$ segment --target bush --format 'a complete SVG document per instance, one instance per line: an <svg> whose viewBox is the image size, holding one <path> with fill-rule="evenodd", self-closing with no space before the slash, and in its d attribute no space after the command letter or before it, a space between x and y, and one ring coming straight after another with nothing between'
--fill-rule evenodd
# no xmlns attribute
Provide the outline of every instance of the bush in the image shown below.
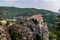
<svg viewBox="0 0 60 40"><path fill-rule="evenodd" d="M53 32L49 32L49 38L50 40L58 38L57 37L57 35L52 33Z"/></svg>
<svg viewBox="0 0 60 40"><path fill-rule="evenodd" d="M1 21L0 24L1 25L2 25Z"/></svg>
<svg viewBox="0 0 60 40"><path fill-rule="evenodd" d="M39 24L38 23L38 21L33 19L32 20L35 25Z"/></svg>
<svg viewBox="0 0 60 40"><path fill-rule="evenodd" d="M10 23L10 21L7 21L6 25L7 27Z"/></svg>
<svg viewBox="0 0 60 40"><path fill-rule="evenodd" d="M12 40L17 40L18 36L18 33L17 32L13 32L11 36L12 38Z"/></svg>

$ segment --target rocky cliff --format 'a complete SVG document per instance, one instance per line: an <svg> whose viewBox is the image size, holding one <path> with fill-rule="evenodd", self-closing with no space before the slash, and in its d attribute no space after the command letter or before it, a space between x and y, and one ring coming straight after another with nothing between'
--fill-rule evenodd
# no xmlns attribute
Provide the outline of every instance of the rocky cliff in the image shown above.
<svg viewBox="0 0 60 40"><path fill-rule="evenodd" d="M0 29L1 31L0 31L0 35L1 37L0 38L1 40L49 40L49 31L48 31L48 27L47 26L46 23L43 22L43 17L41 15L34 15L29 17L19 17L15 23L13 23L12 25L8 25L8 26L2 26L2 27L0 27ZM3 35L4 37L1 36ZM3 34L4 34L4 35ZM3 39L2 39L3 38Z"/></svg>

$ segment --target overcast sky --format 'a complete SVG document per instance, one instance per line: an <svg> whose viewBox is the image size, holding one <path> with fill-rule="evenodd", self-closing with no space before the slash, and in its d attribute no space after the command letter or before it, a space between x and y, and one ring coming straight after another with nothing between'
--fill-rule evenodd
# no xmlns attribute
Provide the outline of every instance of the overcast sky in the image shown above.
<svg viewBox="0 0 60 40"><path fill-rule="evenodd" d="M23 8L33 8L44 9L48 10L55 11L57 12L60 8L60 0L0 0L0 6L10 6Z"/></svg>

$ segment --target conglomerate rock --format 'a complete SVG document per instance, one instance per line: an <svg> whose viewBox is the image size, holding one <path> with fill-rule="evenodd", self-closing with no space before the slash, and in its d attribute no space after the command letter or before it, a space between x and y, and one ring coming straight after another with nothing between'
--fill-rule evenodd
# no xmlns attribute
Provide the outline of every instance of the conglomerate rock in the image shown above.
<svg viewBox="0 0 60 40"><path fill-rule="evenodd" d="M10 36L8 32L5 27L0 26L0 40L11 40Z"/></svg>
<svg viewBox="0 0 60 40"><path fill-rule="evenodd" d="M0 39L3 40L49 40L49 33L48 28L46 24L46 23L43 22L43 17L40 15L32 15L34 16L26 17L19 17L16 22L10 25L3 27L2 25L0 28Z"/></svg>

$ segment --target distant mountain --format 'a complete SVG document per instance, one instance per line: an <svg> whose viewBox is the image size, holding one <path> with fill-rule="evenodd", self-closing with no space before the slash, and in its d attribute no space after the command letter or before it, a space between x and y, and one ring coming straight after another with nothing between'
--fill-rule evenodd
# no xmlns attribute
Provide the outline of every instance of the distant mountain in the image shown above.
<svg viewBox="0 0 60 40"><path fill-rule="evenodd" d="M39 14L43 15L44 19L47 23L51 23L54 24L56 15L55 16L56 12L54 12L47 10L41 9L29 8L22 8L10 7L0 7L0 17L3 18L11 18L21 16L30 16L35 14Z"/></svg>
<svg viewBox="0 0 60 40"><path fill-rule="evenodd" d="M55 12L56 17L58 15L60 15L60 12L57 13Z"/></svg>

